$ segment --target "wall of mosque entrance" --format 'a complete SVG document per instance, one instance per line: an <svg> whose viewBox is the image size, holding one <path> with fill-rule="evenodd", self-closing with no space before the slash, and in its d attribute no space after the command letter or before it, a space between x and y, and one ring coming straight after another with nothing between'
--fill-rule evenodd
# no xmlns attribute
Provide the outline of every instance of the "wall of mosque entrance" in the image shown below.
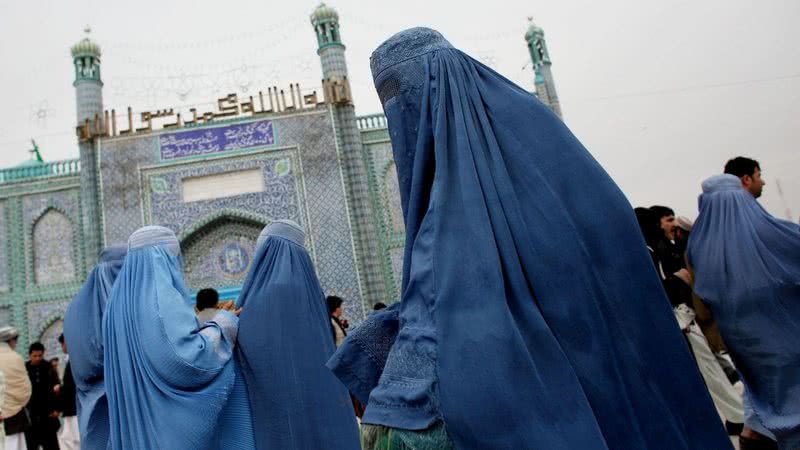
<svg viewBox="0 0 800 450"><path fill-rule="evenodd" d="M258 233L270 221L287 217L301 224L306 230L306 246L314 262L325 293L344 297L346 315L356 324L371 306L364 300L364 278L359 274L341 158L330 108L319 108L261 118L248 118L178 130L167 130L95 140L98 225L103 245L124 244L135 229L151 223L170 227L181 241L187 286L193 291L206 287L216 287L226 299L236 296L252 264ZM30 178L13 183L0 183L0 302L0 321L22 328L21 349L36 340L48 340L48 355L57 356L58 348L51 341L60 334L64 312L90 270L85 243L81 182L88 171L82 168L71 173ZM364 180L375 206L383 209L387 204L383 181L390 150L385 123L361 128L361 134L381 144L365 143L362 157L369 162L369 180ZM394 275L388 251L397 225L379 228L380 249L387 251L381 267L391 290L399 289L399 274ZM239 139L235 145L214 147L213 136ZM398 217L398 212L377 211L383 217ZM252 130L261 130L260 136L247 135Z"/></svg>

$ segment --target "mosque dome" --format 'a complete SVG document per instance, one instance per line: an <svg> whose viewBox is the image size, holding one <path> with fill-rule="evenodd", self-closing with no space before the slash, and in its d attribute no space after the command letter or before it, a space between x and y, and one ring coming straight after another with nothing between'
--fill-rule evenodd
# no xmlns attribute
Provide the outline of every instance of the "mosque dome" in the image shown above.
<svg viewBox="0 0 800 450"><path fill-rule="evenodd" d="M71 53L74 59L80 56L92 56L99 57L101 54L100 46L89 38L88 34L92 31L87 26L84 31L88 35L71 47Z"/></svg>
<svg viewBox="0 0 800 450"><path fill-rule="evenodd" d="M529 26L527 31L525 35L525 40L530 40L537 36L543 36L544 32L543 29L538 26L533 22L532 18L529 18Z"/></svg>
<svg viewBox="0 0 800 450"><path fill-rule="evenodd" d="M339 17L335 9L327 5L323 2L317 7L311 15L311 21L313 25L324 22L338 21Z"/></svg>

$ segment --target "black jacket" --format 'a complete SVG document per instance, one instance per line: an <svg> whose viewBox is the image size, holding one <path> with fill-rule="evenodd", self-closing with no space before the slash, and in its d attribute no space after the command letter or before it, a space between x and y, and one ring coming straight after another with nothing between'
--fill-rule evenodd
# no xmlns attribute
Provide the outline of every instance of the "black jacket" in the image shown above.
<svg viewBox="0 0 800 450"><path fill-rule="evenodd" d="M76 399L76 389L74 379L71 370L71 366L69 362L67 362L60 391L60 399L61 407L60 409L64 417L77 416Z"/></svg>
<svg viewBox="0 0 800 450"><path fill-rule="evenodd" d="M32 387L32 394L27 407L34 424L46 418L53 412L59 410L58 399L53 389L58 383L58 375L48 361L43 361L39 364L35 366L28 361L26 367Z"/></svg>

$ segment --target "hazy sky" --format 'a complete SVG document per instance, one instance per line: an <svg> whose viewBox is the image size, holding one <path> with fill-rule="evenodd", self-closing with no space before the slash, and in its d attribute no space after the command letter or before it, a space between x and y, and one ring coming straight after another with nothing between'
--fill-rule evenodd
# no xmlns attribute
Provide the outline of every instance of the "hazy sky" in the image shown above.
<svg viewBox="0 0 800 450"><path fill-rule="evenodd" d="M358 115L381 111L372 84L367 61L372 50L393 33L412 26L424 25L438 29L454 44L531 91L533 76L523 37L529 15L544 28L566 123L616 180L634 205L666 204L681 214L695 217L699 183L707 176L720 172L725 161L733 155L747 155L760 160L767 183L762 203L774 214L784 217L790 207L796 221L800 212L800 26L800 3L796 0L708 0L502 1L480 2L420 0L358 2L335 0L328 2L338 10ZM5 106L0 111L0 168L15 165L28 158L29 138L36 138L47 161L78 157L74 134L75 110L70 46L82 38L84 25L92 25L92 38L101 45L105 108L123 110L130 105L135 111L208 103L230 92L250 93L274 84L285 87L292 81L309 88L320 84L321 75L309 16L318 2L308 0L279 2L232 0L224 2L143 0L136 2L79 0L16 2L0 16L0 91ZM778 194L777 179L783 188L783 200Z"/></svg>

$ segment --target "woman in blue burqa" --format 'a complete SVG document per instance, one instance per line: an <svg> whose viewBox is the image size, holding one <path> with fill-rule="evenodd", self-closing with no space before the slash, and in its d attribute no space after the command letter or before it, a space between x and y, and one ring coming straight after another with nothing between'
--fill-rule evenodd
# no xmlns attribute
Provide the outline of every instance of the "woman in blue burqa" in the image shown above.
<svg viewBox="0 0 800 450"><path fill-rule="evenodd" d="M559 119L529 93L450 45L437 31L417 27L395 35L379 47L370 58L374 80L387 117L399 182L406 232L399 328L377 385L371 389L364 417L365 448L573 449L729 449L731 445L675 321L628 202L612 180ZM330 366L341 374L337 361L368 365L377 358L338 354ZM344 345L339 352L358 351L357 347ZM351 367L356 374L364 367Z"/></svg>
<svg viewBox="0 0 800 450"><path fill-rule="evenodd" d="M699 205L700 212L689 240L688 258L695 275L695 290L709 305L730 353L745 385L745 425L758 433L776 439L781 449L790 450L800 448L800 225L778 219L767 213L751 194L742 188L739 178L726 174L712 177L703 182Z"/></svg>
<svg viewBox="0 0 800 450"><path fill-rule="evenodd" d="M95 267L89 274L83 286L67 308L63 324L65 340L68 346L70 365L77 391L78 417L81 447L86 450L104 450L108 447L109 430L108 407L104 382L103 360L104 356L102 324L108 298L121 267L127 251L126 246L112 246L103 250Z"/></svg>
<svg viewBox="0 0 800 450"><path fill-rule="evenodd" d="M351 450L359 448L359 432L352 404L346 388L324 365L334 352L327 305L311 259L304 246L304 232L297 223L287 220L279 220L268 225L259 236L256 255L237 304L242 309L236 357L245 379L251 408L257 449L303 450L310 449Z"/></svg>
<svg viewBox="0 0 800 450"><path fill-rule="evenodd" d="M146 226L133 233L129 239L127 255L111 294L103 325L105 381L109 411L111 449L219 449L230 431L220 417L234 387L235 371L232 356L238 328L238 318L235 313L220 310L212 320L199 325L183 277L179 243L173 232L166 227Z"/></svg>

